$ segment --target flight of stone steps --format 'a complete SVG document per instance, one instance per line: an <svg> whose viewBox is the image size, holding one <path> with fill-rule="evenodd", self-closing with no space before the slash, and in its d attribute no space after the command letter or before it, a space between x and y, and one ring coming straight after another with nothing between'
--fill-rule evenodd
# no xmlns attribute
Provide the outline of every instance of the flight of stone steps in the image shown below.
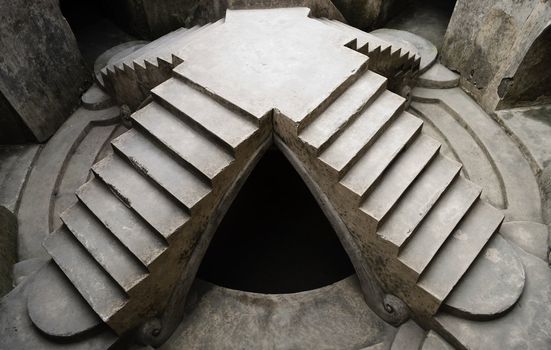
<svg viewBox="0 0 551 350"><path fill-rule="evenodd" d="M384 76L393 79L402 79L406 75L414 73L419 67L421 59L414 52L410 52L405 48L394 46L382 39L372 34L363 31L342 22L325 18L320 18L319 21L329 26L352 36L356 38L356 44L352 48L364 54L370 58L369 66L371 70Z"/></svg>
<svg viewBox="0 0 551 350"><path fill-rule="evenodd" d="M404 110L404 98L386 90L387 79L371 71L366 71L328 107L313 117L309 116L295 130L295 135L287 135L290 127L280 127L278 133L299 157L326 194L359 244L366 259L375 270L386 290L403 299L418 317L430 319L476 261L490 239L498 231L504 215L480 199L481 188L460 175L461 165L439 154L440 145L437 141L421 133L422 121ZM285 125L284 119L275 124Z"/></svg>
<svg viewBox="0 0 551 350"><path fill-rule="evenodd" d="M266 121L223 105L208 95L195 89L177 78L171 78L153 90L154 101L132 115L134 128L112 141L114 153L95 164L92 169L95 176L77 191L78 203L62 213L63 226L48 237L44 243L44 247L75 288L103 321L120 334L140 324L163 308L194 247L220 200L253 154L270 135L264 125Z"/></svg>
<svg viewBox="0 0 551 350"><path fill-rule="evenodd" d="M157 39L126 56L119 59L107 65L97 74L96 79L100 86L109 92L111 96L115 96L119 103L129 105L134 111L148 94L150 90L170 77L174 67L182 63L182 59L174 55L180 48L199 39L211 29L223 24L224 19L201 26L195 26L191 28L181 28Z"/></svg>
<svg viewBox="0 0 551 350"><path fill-rule="evenodd" d="M460 175L461 165L440 155L438 142L421 133L422 121L405 111L405 99L387 90L389 79L370 70L360 69L298 124L275 110L261 117L244 111L237 101L230 102L193 82L182 73L171 69L182 61L173 55L176 47L200 39L205 27L176 31L146 46L102 72L103 85L120 101L137 108L148 94L154 100L132 115L134 128L112 141L114 153L93 166L94 178L77 191L78 203L61 215L64 225L47 239L44 245L57 265L87 303L117 333L122 334L162 311L180 274L221 200L261 145L268 141L273 130L301 160L337 210L386 291L404 300L418 318L430 319L465 278L500 225L503 215L480 200L481 189ZM358 47L370 56L369 69L378 64L414 72L419 59L387 46L378 39L359 35ZM328 25L344 28L340 23Z"/></svg>

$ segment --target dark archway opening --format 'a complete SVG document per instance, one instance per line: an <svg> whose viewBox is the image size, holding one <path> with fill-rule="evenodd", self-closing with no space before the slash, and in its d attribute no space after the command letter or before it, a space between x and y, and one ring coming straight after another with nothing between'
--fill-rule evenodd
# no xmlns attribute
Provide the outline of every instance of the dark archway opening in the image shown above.
<svg viewBox="0 0 551 350"><path fill-rule="evenodd" d="M512 79L503 79L497 93L503 98L499 105L499 108L506 108L526 106L551 103L551 71L549 68L549 57L551 57L551 26L548 26L534 41L528 50Z"/></svg>
<svg viewBox="0 0 551 350"><path fill-rule="evenodd" d="M261 293L291 293L314 289L336 282L354 273L353 267L336 234L312 195L298 174L282 153L274 149L267 152L252 172L222 221L207 251L199 269L197 277L215 284L232 289Z"/></svg>
<svg viewBox="0 0 551 350"><path fill-rule="evenodd" d="M136 39L115 24L115 22L110 18L118 12L106 10L105 1L89 0L60 0L59 5L61 12L69 24L74 35L87 67L91 70L96 58L105 51L119 44Z"/></svg>
<svg viewBox="0 0 551 350"><path fill-rule="evenodd" d="M389 22L383 25L385 27L409 31L422 37L428 40L434 44L439 51L442 46L445 34L456 4L456 0L410 0L407 5L401 6L394 17L389 18Z"/></svg>

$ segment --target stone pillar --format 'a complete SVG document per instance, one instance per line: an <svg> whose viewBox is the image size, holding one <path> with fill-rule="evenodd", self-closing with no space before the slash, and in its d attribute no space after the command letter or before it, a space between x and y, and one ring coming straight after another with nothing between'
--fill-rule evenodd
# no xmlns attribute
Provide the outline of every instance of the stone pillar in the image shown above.
<svg viewBox="0 0 551 350"><path fill-rule="evenodd" d="M68 24L62 15L56 0L11 0L0 2L0 88L0 143L21 143L29 141L44 141L50 137L77 106L80 102L79 98L88 78L75 38Z"/></svg>
<svg viewBox="0 0 551 350"><path fill-rule="evenodd" d="M455 8L446 33L442 50L442 63L461 75L461 86L480 103L486 111L491 112L502 107L502 100L507 95L509 100L515 100L511 93L523 88L514 82L515 76L520 66L522 71L530 70L523 62L533 44L544 32L551 22L551 3L547 0L527 0L523 1L513 0L496 1L492 0L457 0ZM537 57L533 64L537 64ZM543 57L547 62L549 58Z"/></svg>

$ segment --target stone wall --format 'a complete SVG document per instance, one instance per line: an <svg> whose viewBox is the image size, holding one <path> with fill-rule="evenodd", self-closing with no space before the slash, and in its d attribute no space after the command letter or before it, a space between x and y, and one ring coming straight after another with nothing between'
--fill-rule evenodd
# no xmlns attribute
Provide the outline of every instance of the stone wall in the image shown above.
<svg viewBox="0 0 551 350"><path fill-rule="evenodd" d="M318 17L327 17L332 19L345 20L330 0L102 0L102 7L106 13L110 13L113 19L119 25L140 38L152 40L180 27L191 27L195 25L201 25L219 20L225 16L226 8L257 8L303 6L311 8L314 15Z"/></svg>
<svg viewBox="0 0 551 350"><path fill-rule="evenodd" d="M348 23L363 30L369 31L380 27L386 23L390 18L398 13L408 5L412 3L412 0L334 0L332 1L343 15Z"/></svg>
<svg viewBox="0 0 551 350"><path fill-rule="evenodd" d="M501 1L487 0L458 0L445 36L442 52L442 63L451 69L460 73L462 87L469 93L489 112L504 106L502 101L505 96L510 100L518 99L513 95L522 94L524 81L517 81L536 78L537 74L523 74L533 70L522 63L533 44L551 23L551 2L547 0L505 0ZM550 62L548 57L532 57L531 62ZM522 73L515 77L520 66ZM536 52L545 52L539 48ZM538 80L531 84L540 84Z"/></svg>
<svg viewBox="0 0 551 350"><path fill-rule="evenodd" d="M35 140L44 141L51 136L79 103L80 94L87 80L87 75L74 37L68 24L61 13L56 0L12 0L1 2L0 7L0 67L0 108L2 119L0 135L2 143L10 142L14 143Z"/></svg>

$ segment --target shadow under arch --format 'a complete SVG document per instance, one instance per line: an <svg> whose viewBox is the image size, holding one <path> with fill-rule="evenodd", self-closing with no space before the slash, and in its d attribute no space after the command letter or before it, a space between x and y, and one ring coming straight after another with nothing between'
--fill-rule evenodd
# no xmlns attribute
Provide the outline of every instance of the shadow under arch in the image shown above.
<svg viewBox="0 0 551 350"><path fill-rule="evenodd" d="M374 312L385 321L397 327L409 318L409 310L405 303L394 295L388 294L384 291L377 277L365 260L360 249L355 242L346 226L326 196L302 165L300 161L282 140L275 134L258 148L233 185L226 193L221 202L216 209L216 213L209 222L194 250L188 263L181 273L180 281L174 290L162 314L145 322L137 331L137 337L142 343L157 346L162 345L174 331L183 317L186 298L210 243L222 220L250 174L267 150L273 145L279 149L298 173L314 197L336 233L358 277L365 301Z"/></svg>
<svg viewBox="0 0 551 350"><path fill-rule="evenodd" d="M532 43L524 56L512 78L507 78L502 81L498 90L501 100L497 109L527 106L531 105L549 103L551 102L551 70L547 69L549 64L549 57L551 57L551 23L548 23L546 27L542 30Z"/></svg>
<svg viewBox="0 0 551 350"><path fill-rule="evenodd" d="M272 294L300 292L319 288L334 283L355 273L353 267L330 223L296 171L277 147L271 147L265 153L254 169L224 217L213 238L200 265L197 277L223 287L250 292Z"/></svg>

